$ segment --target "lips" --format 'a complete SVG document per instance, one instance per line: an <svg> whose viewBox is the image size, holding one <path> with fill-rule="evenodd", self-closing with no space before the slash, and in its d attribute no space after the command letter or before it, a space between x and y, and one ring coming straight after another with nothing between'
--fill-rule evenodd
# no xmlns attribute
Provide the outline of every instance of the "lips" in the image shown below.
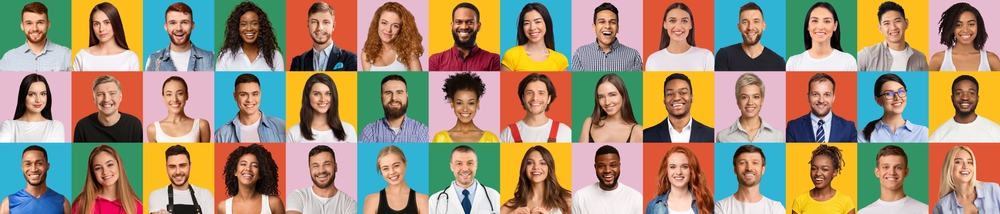
<svg viewBox="0 0 1000 214"><path fill-rule="evenodd" d="M971 172L969 171L962 171L961 170L960 175L965 176L967 176L971 174Z"/></svg>
<svg viewBox="0 0 1000 214"><path fill-rule="evenodd" d="M895 102L891 104L891 106L896 107L900 107L902 104L902 102Z"/></svg>
<svg viewBox="0 0 1000 214"><path fill-rule="evenodd" d="M971 34L960 34L958 37L963 40L969 40L973 38L973 35Z"/></svg>
<svg viewBox="0 0 1000 214"><path fill-rule="evenodd" d="M389 175L389 180L394 182L399 180L400 176L398 175L391 175L390 177Z"/></svg>
<svg viewBox="0 0 1000 214"><path fill-rule="evenodd" d="M35 108L41 108L44 106L41 104L33 104L32 106Z"/></svg>
<svg viewBox="0 0 1000 214"><path fill-rule="evenodd" d="M469 118L473 115L470 113L460 113L459 116L463 118Z"/></svg>
<svg viewBox="0 0 1000 214"><path fill-rule="evenodd" d="M753 112L755 111L757 107L744 107L744 110L747 112Z"/></svg>
<svg viewBox="0 0 1000 214"><path fill-rule="evenodd" d="M98 37L102 38L107 37L108 34L107 33L103 33L98 35L100 36Z"/></svg>
<svg viewBox="0 0 1000 214"><path fill-rule="evenodd" d="M325 181L330 178L330 173L320 173L317 175L312 176L317 180L320 181Z"/></svg>
<svg viewBox="0 0 1000 214"><path fill-rule="evenodd" d="M607 174L602 177L602 178L604 182L613 182L614 177L613 174Z"/></svg>
<svg viewBox="0 0 1000 214"><path fill-rule="evenodd" d="M825 32L814 32L814 36L815 35L818 37L824 37L828 34Z"/></svg>
<svg viewBox="0 0 1000 214"><path fill-rule="evenodd" d="M470 173L472 172L462 172L464 173L460 173L459 172L458 177L464 180L468 180L471 179L472 174Z"/></svg>
<svg viewBox="0 0 1000 214"><path fill-rule="evenodd" d="M249 39L254 39L256 35L255 31L250 33L245 33L243 34L244 38Z"/></svg>
<svg viewBox="0 0 1000 214"><path fill-rule="evenodd" d="M108 182L106 181L111 181L111 180L113 176L112 175L106 175L108 176L103 176L102 175L101 180Z"/></svg>
<svg viewBox="0 0 1000 214"><path fill-rule="evenodd" d="M249 109L257 106L255 105L257 104L243 104L242 106L245 108Z"/></svg>
<svg viewBox="0 0 1000 214"><path fill-rule="evenodd" d="M677 181L683 181L685 177L684 176L676 175L678 176L673 176L673 179Z"/></svg>
<svg viewBox="0 0 1000 214"><path fill-rule="evenodd" d="M815 105L816 107L821 109L825 109L828 105L824 103L820 103L822 104L817 104Z"/></svg>
<svg viewBox="0 0 1000 214"><path fill-rule="evenodd" d="M328 106L330 104L326 103L318 103L317 106L321 108L324 108Z"/></svg>
<svg viewBox="0 0 1000 214"><path fill-rule="evenodd" d="M752 173L745 173L743 174L744 180L750 180L756 178L756 175Z"/></svg>
<svg viewBox="0 0 1000 214"><path fill-rule="evenodd" d="M681 36L684 34L684 30L679 30L681 29L672 31L673 35L680 37Z"/></svg>
<svg viewBox="0 0 1000 214"><path fill-rule="evenodd" d="M531 38L536 38L540 37L541 33L537 31L536 32L532 32L527 35Z"/></svg>
<svg viewBox="0 0 1000 214"><path fill-rule="evenodd" d="M540 171L534 171L536 172L532 172L530 173L531 177L539 177L543 175L544 174Z"/></svg>
<svg viewBox="0 0 1000 214"><path fill-rule="evenodd" d="M817 185L825 182L825 178L818 177L813 179L813 183Z"/></svg>
<svg viewBox="0 0 1000 214"><path fill-rule="evenodd" d="M169 105L171 108L178 109L182 106L181 105L180 103L172 103Z"/></svg>
<svg viewBox="0 0 1000 214"><path fill-rule="evenodd" d="M604 108L605 112L614 112L616 106L614 105L606 105Z"/></svg>

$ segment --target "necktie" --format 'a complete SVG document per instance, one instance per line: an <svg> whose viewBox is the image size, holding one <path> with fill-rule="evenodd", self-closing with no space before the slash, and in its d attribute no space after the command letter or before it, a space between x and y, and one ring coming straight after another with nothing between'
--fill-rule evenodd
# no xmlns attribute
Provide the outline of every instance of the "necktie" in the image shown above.
<svg viewBox="0 0 1000 214"><path fill-rule="evenodd" d="M817 142L825 142L825 132L823 126L825 123L825 121L823 120L819 120L818 125L818 127L816 135Z"/></svg>
<svg viewBox="0 0 1000 214"><path fill-rule="evenodd" d="M471 203L468 196L470 194L468 190L463 190L462 193L464 195L464 199L461 202L461 204L465 213L465 214L469 214L471 211Z"/></svg>

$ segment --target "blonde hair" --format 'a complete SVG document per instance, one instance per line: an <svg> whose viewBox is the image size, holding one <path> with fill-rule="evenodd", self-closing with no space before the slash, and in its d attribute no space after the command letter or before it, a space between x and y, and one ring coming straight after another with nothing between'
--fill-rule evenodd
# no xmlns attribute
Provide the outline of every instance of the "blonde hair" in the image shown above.
<svg viewBox="0 0 1000 214"><path fill-rule="evenodd" d="M101 84L107 83L111 83L112 82L116 84L120 92L122 90L121 83L111 75L102 75L97 78L93 83L93 85L92 90L96 90L97 86Z"/></svg>
<svg viewBox="0 0 1000 214"><path fill-rule="evenodd" d="M970 147L964 146L955 146L949 150L942 165L941 170L941 181L939 185L939 199L956 190L955 189L956 183L952 176L952 172L956 165L952 163L960 151L964 151L968 152L970 156L974 161L976 160L975 156L973 152ZM972 173L972 178L971 182L974 186L979 187L983 184L977 179L977 175L974 170Z"/></svg>
<svg viewBox="0 0 1000 214"><path fill-rule="evenodd" d="M90 214L95 213L94 206L97 196L102 189L97 181L96 176L93 171L94 159L100 153L105 152L114 157L117 162L117 166L119 178L116 182L116 190L122 209L127 213L136 213L137 208L134 203L141 203L130 184L126 174L124 164L118 152L113 148L105 144L103 144L94 148L90 154L88 161L88 167L87 174L83 189L73 202L74 213L85 214Z"/></svg>
<svg viewBox="0 0 1000 214"><path fill-rule="evenodd" d="M738 98L740 95L740 89L747 86L754 85L758 86L760 90L761 97L764 97L765 91L765 86L762 80L758 76L753 73L748 72L741 75L736 82L735 91L735 96Z"/></svg>
<svg viewBox="0 0 1000 214"><path fill-rule="evenodd" d="M407 163L406 157L401 149L394 145L390 145L381 149L377 156L376 167L377 171L381 174L380 165L381 158L391 153L400 156L401 159L404 165L405 164Z"/></svg>

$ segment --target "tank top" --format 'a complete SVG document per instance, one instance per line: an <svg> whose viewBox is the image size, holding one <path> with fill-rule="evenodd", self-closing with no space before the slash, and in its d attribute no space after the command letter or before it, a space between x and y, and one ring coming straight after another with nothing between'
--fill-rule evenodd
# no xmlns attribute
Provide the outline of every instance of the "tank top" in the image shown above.
<svg viewBox="0 0 1000 214"><path fill-rule="evenodd" d="M272 214L270 210L269 203L269 196L262 194L262 203L261 210L260 214ZM232 197L226 199L226 204L225 208L227 214L233 214L232 207Z"/></svg>
<svg viewBox="0 0 1000 214"><path fill-rule="evenodd" d="M952 49L948 48L945 52L944 58L941 66L939 70L942 71L956 71L957 69L953 63L952 56ZM980 54L980 63L978 67L978 71L991 71L986 50L984 49L979 50Z"/></svg>
<svg viewBox="0 0 1000 214"><path fill-rule="evenodd" d="M9 209L10 213L25 213L48 214L60 214L64 213L63 205L64 201L64 196L50 189L48 189L41 197L36 198L32 195L23 189L8 196Z"/></svg>
<svg viewBox="0 0 1000 214"><path fill-rule="evenodd" d="M369 71L409 71L408 66L404 65L403 63L399 61L398 55L396 55L395 60L390 64L386 66L376 66L374 65L374 61L372 61L372 65L370 66Z"/></svg>
<svg viewBox="0 0 1000 214"><path fill-rule="evenodd" d="M394 210L388 205L385 188L379 192L379 202L377 210L377 213L382 214L419 214L416 205L415 192L412 188L410 190L406 206L401 210Z"/></svg>
<svg viewBox="0 0 1000 214"><path fill-rule="evenodd" d="M164 132L161 128L159 121L154 123L156 134L156 140L159 142L199 142L200 124L200 119L195 119L192 128L190 132L182 136L177 137L173 137L166 134Z"/></svg>

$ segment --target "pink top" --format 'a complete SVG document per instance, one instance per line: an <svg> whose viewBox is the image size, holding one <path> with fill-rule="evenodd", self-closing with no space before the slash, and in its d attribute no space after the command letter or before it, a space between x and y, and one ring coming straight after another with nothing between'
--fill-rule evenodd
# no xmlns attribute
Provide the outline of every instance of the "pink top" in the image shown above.
<svg viewBox="0 0 1000 214"><path fill-rule="evenodd" d="M94 204L94 210L93 214L128 214L130 213L125 213L124 209L121 205L119 200L111 201L102 197L98 196L97 197ZM133 214L143 214L143 208L142 203L138 201L135 201L136 213ZM77 210L78 205L74 205L72 214L81 214Z"/></svg>

